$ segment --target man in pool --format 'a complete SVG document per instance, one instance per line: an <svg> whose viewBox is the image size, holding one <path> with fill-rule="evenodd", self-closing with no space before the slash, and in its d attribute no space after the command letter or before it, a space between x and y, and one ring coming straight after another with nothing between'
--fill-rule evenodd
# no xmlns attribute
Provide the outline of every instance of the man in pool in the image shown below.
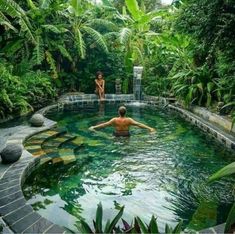
<svg viewBox="0 0 235 234"><path fill-rule="evenodd" d="M103 128L109 126L113 126L115 129L114 135L117 136L126 136L126 137L130 136L129 128L131 125L136 126L142 128L148 129L152 133L156 131L155 129L148 126L144 124L138 122L131 118L129 118L125 117L126 113L126 109L124 106L120 106L118 110L119 117L112 118L112 119L104 123L93 126L90 127L89 130L94 130L99 128Z"/></svg>

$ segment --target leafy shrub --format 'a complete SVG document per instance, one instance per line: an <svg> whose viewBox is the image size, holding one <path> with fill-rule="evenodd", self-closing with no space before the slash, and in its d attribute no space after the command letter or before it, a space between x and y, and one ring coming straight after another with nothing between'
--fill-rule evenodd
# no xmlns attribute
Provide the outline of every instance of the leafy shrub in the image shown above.
<svg viewBox="0 0 235 234"><path fill-rule="evenodd" d="M26 73L22 78L21 76L21 80L24 85L25 89L24 88L24 93L27 97L27 101L33 106L36 107L40 107L44 105L45 105L45 103L51 102L56 95L56 91L53 87L52 80L50 76L46 73L41 71L35 71L37 72L30 71L32 72Z"/></svg>
<svg viewBox="0 0 235 234"><path fill-rule="evenodd" d="M22 84L19 77L12 74L12 68L14 68L10 65L7 65L0 63L0 88L1 86L0 93L0 116L5 117L8 115L13 113L18 114L25 113L30 109L32 109L31 105L27 102L26 97L27 96L24 96L23 92L26 87Z"/></svg>
<svg viewBox="0 0 235 234"><path fill-rule="evenodd" d="M17 115L26 113L34 108L44 104L45 106L45 101L51 101L51 98L55 97L55 91L49 77L46 73L38 72L31 72L26 74L22 77L16 76L12 73L13 66L5 63L0 63L0 88L1 86L0 93L0 117L5 117L9 115Z"/></svg>

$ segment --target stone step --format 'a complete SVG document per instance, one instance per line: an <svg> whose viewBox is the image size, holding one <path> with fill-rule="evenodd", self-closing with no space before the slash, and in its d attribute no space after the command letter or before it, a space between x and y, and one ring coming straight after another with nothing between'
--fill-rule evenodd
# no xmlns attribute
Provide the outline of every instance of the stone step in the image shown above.
<svg viewBox="0 0 235 234"><path fill-rule="evenodd" d="M77 136L72 139L62 143L60 146L60 148L70 148L74 149L79 146L84 144L84 138L80 136Z"/></svg>
<svg viewBox="0 0 235 234"><path fill-rule="evenodd" d="M41 133L37 134L33 136L28 140L27 141L25 145L24 145L27 151L29 151L32 155L37 157L40 156L44 155L45 153L42 149L41 145L46 141L59 135L62 133L55 130L48 130Z"/></svg>
<svg viewBox="0 0 235 234"><path fill-rule="evenodd" d="M60 147L61 144L74 139L77 137L67 133L63 135L61 135L58 137L45 141L42 145L42 149L46 151L46 150L51 151L52 149L54 150Z"/></svg>

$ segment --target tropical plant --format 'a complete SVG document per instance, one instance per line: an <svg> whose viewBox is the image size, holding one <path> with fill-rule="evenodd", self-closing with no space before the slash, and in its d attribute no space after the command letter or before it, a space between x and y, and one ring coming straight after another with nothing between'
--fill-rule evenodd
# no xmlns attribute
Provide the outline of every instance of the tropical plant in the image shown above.
<svg viewBox="0 0 235 234"><path fill-rule="evenodd" d="M224 167L215 173L211 176L209 178L209 182L214 182L214 181L233 174L235 173L235 162L232 163ZM235 203L234 203L228 215L226 222L225 229L224 228L224 233L230 233L234 231L235 217Z"/></svg>
<svg viewBox="0 0 235 234"><path fill-rule="evenodd" d="M103 229L103 210L102 205L103 204L99 203L96 212L96 220L93 220L94 229L93 230L86 221L82 220L81 221L81 226L77 228L83 233L160 233L158 227L157 222L155 217L153 215L152 217L149 223L150 224L146 224L138 217L134 218L134 223L130 224L129 224L124 220L122 218L122 222L123 226L121 229L118 223L122 216L123 215L124 207L125 206L121 207L118 213L111 222L109 219ZM170 227L166 223L165 229L165 233L180 233L182 230L182 221L180 221L176 226L174 229Z"/></svg>
<svg viewBox="0 0 235 234"><path fill-rule="evenodd" d="M27 73L24 77L15 76L13 73L13 66L6 63L0 63L0 87L1 85L0 94L0 117L6 117L13 114L15 115L20 114L24 114L34 109L34 107L38 108L52 101L55 96L55 91L52 87L51 79L47 74L40 72L35 72Z"/></svg>
<svg viewBox="0 0 235 234"><path fill-rule="evenodd" d="M157 34L151 29L151 25L155 23L158 15L159 17L159 12L156 10L146 13L144 2L142 0L140 5L137 0L125 0L125 6L122 7L122 13L116 12L115 18L119 20L119 26L120 28L118 37L122 47L120 47L124 54L124 62L126 69L127 73L131 72L133 65L144 65L144 60L145 56L149 55L148 42L152 40ZM131 83L128 76L123 82L123 86L126 87L124 92L127 92Z"/></svg>

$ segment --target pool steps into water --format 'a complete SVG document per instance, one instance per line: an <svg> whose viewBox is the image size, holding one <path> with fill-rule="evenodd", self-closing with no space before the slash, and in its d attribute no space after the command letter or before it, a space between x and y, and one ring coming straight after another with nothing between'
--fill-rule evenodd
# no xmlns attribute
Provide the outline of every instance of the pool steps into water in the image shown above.
<svg viewBox="0 0 235 234"><path fill-rule="evenodd" d="M62 162L62 163L67 164L76 161L75 151L80 148L83 144L82 140L76 136L67 133L66 131L58 129L52 129L54 130L50 130L42 132L30 138L25 145L26 150L27 150L35 157L39 157L41 158L41 162L44 163L50 161L54 164Z"/></svg>

